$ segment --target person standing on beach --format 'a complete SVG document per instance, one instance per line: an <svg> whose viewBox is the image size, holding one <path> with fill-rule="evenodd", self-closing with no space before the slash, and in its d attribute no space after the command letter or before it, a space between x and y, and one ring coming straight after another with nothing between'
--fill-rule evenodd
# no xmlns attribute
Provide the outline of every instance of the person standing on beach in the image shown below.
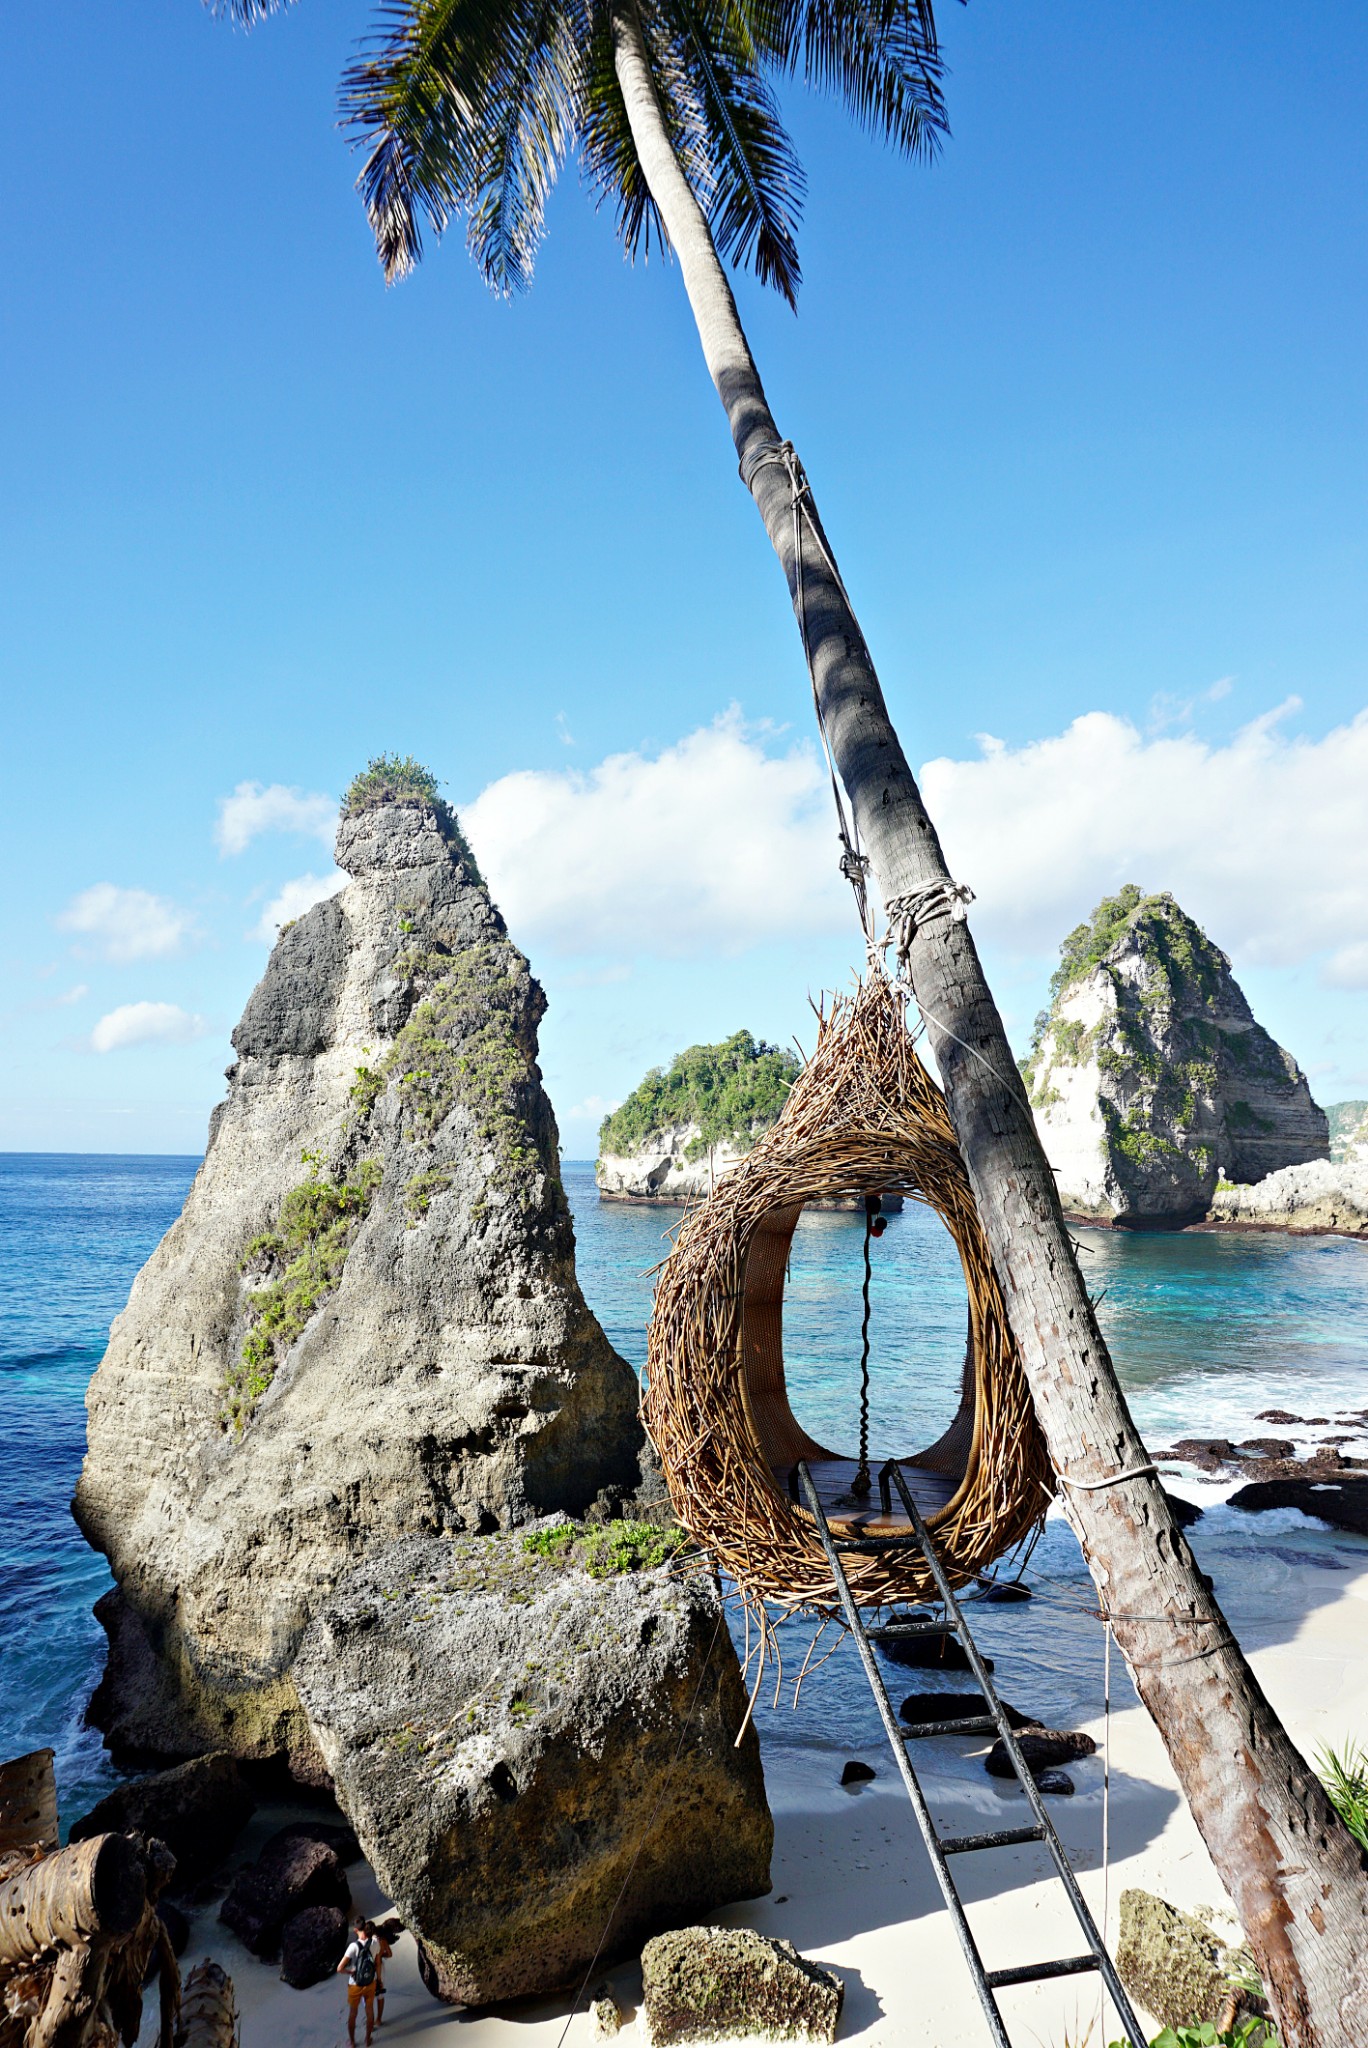
<svg viewBox="0 0 1368 2048"><path fill-rule="evenodd" d="M379 1934L373 1922L358 1918L354 1924L353 1938L336 1968L336 1974L348 1973L348 2040L355 2046L357 2009L364 2003L366 2015L365 2041L368 2048L372 2040L375 2018L377 1980L383 1959L391 1953L389 1946Z"/></svg>

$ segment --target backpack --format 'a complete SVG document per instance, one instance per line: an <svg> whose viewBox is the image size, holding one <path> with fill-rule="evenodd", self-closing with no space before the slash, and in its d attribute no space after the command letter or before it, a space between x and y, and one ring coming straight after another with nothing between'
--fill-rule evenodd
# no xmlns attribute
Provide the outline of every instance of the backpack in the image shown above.
<svg viewBox="0 0 1368 2048"><path fill-rule="evenodd" d="M364 1943L358 1944L352 1972L353 1981L358 1987L363 1989L372 1985L376 1977L376 1961L371 1943L368 1938Z"/></svg>

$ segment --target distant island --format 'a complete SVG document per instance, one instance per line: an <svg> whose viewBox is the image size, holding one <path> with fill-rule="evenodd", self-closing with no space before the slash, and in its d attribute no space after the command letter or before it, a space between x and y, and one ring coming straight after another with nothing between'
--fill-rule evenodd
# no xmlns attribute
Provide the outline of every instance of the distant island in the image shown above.
<svg viewBox="0 0 1368 2048"><path fill-rule="evenodd" d="M718 1044L692 1046L676 1055L667 1068L654 1067L600 1127L596 1180L603 1199L679 1202L706 1193L718 1176L751 1150L756 1140L776 1122L801 1065L797 1055L740 1031Z"/></svg>

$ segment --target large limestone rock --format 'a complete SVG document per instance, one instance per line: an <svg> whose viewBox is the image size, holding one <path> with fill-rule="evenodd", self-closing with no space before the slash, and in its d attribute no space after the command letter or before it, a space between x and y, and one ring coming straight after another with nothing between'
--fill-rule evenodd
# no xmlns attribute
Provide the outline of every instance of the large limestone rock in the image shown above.
<svg viewBox="0 0 1368 2048"><path fill-rule="evenodd" d="M1245 1184L1328 1155L1328 1127L1295 1060L1258 1025L1224 955L1167 894L1147 897L1130 885L1104 903L1066 940L1052 988L1052 1008L1040 1021L1026 1077L1040 1135L1066 1208L1123 1225L1174 1225L1197 1220L1208 1210L1219 1181Z"/></svg>
<svg viewBox="0 0 1368 2048"><path fill-rule="evenodd" d="M1167 2027L1175 2029L1218 2022L1226 2010L1232 1991L1239 1991L1255 1979L1254 1963L1245 1944L1229 1945L1215 1929L1210 1919L1182 1912L1159 1897L1137 1888L1121 1892L1116 1964L1122 1982L1135 1999Z"/></svg>
<svg viewBox="0 0 1368 2048"><path fill-rule="evenodd" d="M495 1528L559 1509L581 1512L604 1490L633 1486L640 1442L634 1375L608 1344L575 1281L573 1229L559 1177L557 1131L535 1059L543 1000L443 805L383 802L340 821L336 858L352 879L283 932L233 1038L238 1057L184 1211L138 1277L89 1392L89 1447L74 1506L82 1531L108 1556L118 1586L97 1608L110 1636L109 1664L91 1711L120 1757L166 1759L223 1747L245 1756L284 1754L302 1778L322 1776L290 1675L300 1636L341 1575L367 1554L408 1534Z"/></svg>
<svg viewBox="0 0 1368 2048"><path fill-rule="evenodd" d="M709 1195L717 1179L742 1159L751 1146L726 1137L707 1144L698 1123L690 1121L654 1131L637 1146L626 1152L601 1151L596 1163L596 1180L601 1198L608 1200L681 1204Z"/></svg>
<svg viewBox="0 0 1368 2048"><path fill-rule="evenodd" d="M419 1941L429 1988L453 2002L481 2006L577 1983L606 1935L604 1961L647 1934L719 1903L766 1892L773 1833L753 1724L735 1748L747 1707L737 1662L710 1578L613 1569L630 1550L611 1526L589 1544L501 1535L480 1539L408 1539L354 1574L309 1629L295 1666L299 1692L340 1797L382 1885Z"/></svg>
<svg viewBox="0 0 1368 2048"><path fill-rule="evenodd" d="M1251 1186L1219 1184L1211 1202L1210 1221L1233 1228L1286 1230L1291 1232L1368 1236L1368 1160L1316 1161L1284 1168Z"/></svg>

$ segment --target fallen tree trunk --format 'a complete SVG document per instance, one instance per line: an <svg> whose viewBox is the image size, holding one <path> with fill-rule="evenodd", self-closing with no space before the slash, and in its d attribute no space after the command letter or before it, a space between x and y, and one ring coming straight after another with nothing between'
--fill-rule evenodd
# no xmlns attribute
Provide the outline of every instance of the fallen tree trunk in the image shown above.
<svg viewBox="0 0 1368 2048"><path fill-rule="evenodd" d="M58 1845L58 1817L52 1748L45 1748L0 1764L0 1859L18 1851L54 1852Z"/></svg>
<svg viewBox="0 0 1368 2048"><path fill-rule="evenodd" d="M44 1858L0 1883L0 1969L26 1965L57 1952L128 1936L138 1927L147 1903L147 1874L139 1844L130 1837L112 1834L93 1838Z"/></svg>

